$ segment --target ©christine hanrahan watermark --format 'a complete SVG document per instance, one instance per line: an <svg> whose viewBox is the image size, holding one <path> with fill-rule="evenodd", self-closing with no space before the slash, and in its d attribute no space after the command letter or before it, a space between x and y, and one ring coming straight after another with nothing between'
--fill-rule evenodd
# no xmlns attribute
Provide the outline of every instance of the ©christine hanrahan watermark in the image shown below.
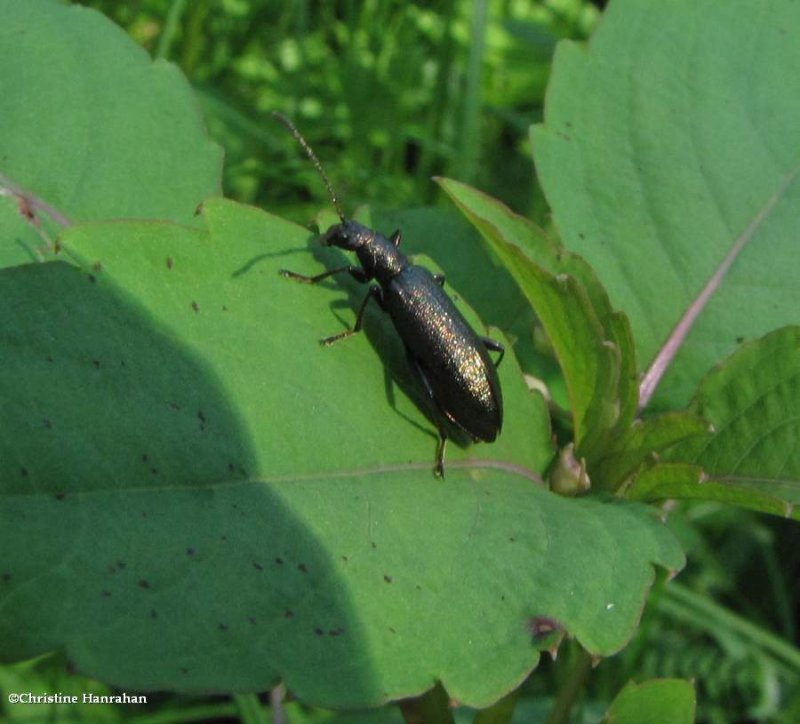
<svg viewBox="0 0 800 724"><path fill-rule="evenodd" d="M124 692L116 694L97 694L86 692L79 694L50 693L36 694L29 692L8 693L8 701L12 704L26 704L33 705L42 704L46 705L59 704L147 704L147 696L138 694L129 694Z"/></svg>

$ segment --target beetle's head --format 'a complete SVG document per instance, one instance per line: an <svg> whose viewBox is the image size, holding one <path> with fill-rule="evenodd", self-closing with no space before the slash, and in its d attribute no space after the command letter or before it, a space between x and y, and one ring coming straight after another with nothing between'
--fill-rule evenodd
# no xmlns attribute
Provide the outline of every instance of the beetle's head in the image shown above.
<svg viewBox="0 0 800 724"><path fill-rule="evenodd" d="M335 246L350 251L355 251L361 247L375 236L375 232L359 223L352 220L344 220L344 221L329 228L322 237L321 242L323 246Z"/></svg>

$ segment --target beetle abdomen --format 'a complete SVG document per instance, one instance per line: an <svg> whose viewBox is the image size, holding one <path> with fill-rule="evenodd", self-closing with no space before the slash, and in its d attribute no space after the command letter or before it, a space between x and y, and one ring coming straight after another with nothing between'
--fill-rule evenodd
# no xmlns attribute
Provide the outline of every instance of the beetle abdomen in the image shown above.
<svg viewBox="0 0 800 724"><path fill-rule="evenodd" d="M502 395L494 363L491 359L484 344L426 268L411 265L390 281L384 295L386 307L409 353L418 364L427 381L440 412L474 438L488 442L494 441L502 426Z"/></svg>

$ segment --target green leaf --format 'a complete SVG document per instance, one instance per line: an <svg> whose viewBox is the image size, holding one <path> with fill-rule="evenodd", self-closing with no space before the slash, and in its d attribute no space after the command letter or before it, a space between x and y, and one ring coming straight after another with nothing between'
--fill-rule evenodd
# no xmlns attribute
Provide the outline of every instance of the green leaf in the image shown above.
<svg viewBox="0 0 800 724"><path fill-rule="evenodd" d="M796 321L799 271L795 231L800 225L800 137L795 131L800 108L796 79L800 48L789 28L800 25L800 6L792 0L775 0L766 13L762 2L713 3L690 0L615 0L586 48L570 41L558 45L543 124L532 132L537 170L565 246L583 255L600 276L615 306L629 314L640 361L648 367L678 322L689 313L701 312L668 372L655 405L662 408L685 404L707 370L744 340ZM709 301L701 298L701 291L714 292Z"/></svg>
<svg viewBox="0 0 800 724"><path fill-rule="evenodd" d="M695 720L696 697L692 682L682 679L655 679L639 683L631 682L626 685L613 702L604 720L609 724L693 724Z"/></svg>
<svg viewBox="0 0 800 724"><path fill-rule="evenodd" d="M45 218L55 209L57 222L104 218L161 218L190 223L197 205L206 197L220 192L221 150L208 139L191 88L174 65L153 61L120 29L95 10L44 0L0 0L0 68L0 190L11 190L33 199L33 210ZM0 198L1 266L29 262L45 244L33 227L19 229L20 207Z"/></svg>
<svg viewBox="0 0 800 724"><path fill-rule="evenodd" d="M593 470L593 482L605 489L614 489L649 459L685 439L703 435L708 431L709 425L702 418L686 413L666 413L642 420L636 420L625 430L609 441L602 457Z"/></svg>
<svg viewBox="0 0 800 724"><path fill-rule="evenodd" d="M800 458L796 444L800 434L797 411L800 406L800 327L787 327L743 346L705 379L689 409L691 413L703 417L712 425L712 432L676 446L668 455L671 461L691 464L704 471L703 485L690 480L659 479L652 474L634 484L647 498L684 497L718 500L765 512L798 518L796 507L800 501Z"/></svg>
<svg viewBox="0 0 800 724"><path fill-rule="evenodd" d="M64 235L64 252L78 267L59 261L0 270L0 315L15 322L2 328L0 447L0 657L10 661L60 647L78 669L127 689L258 692L281 678L302 700L332 707L362 707L421 693L440 681L449 695L470 706L487 706L514 688L537 663L541 645L531 632L537 617L555 621L596 655L618 651L634 633L656 564L674 571L684 565L681 547L649 510L636 504L562 499L534 482L551 457L547 415L539 396L528 394L512 353L499 369L507 403L507 424L496 444L450 449L446 481L433 479L434 427L417 406L396 332L376 308L367 317L364 334L325 349L316 340L350 324L363 291L344 304L341 285L296 285L276 274L281 266L312 273L339 256L306 253L307 231L253 209L215 200L203 208L207 231L152 221L74 226Z"/></svg>
<svg viewBox="0 0 800 724"><path fill-rule="evenodd" d="M554 348L566 381L574 423L576 458L586 458L590 468L601 453L611 432L630 422L635 411L636 395L632 345L626 321L611 310L604 291L589 267L580 259L560 248L530 222L512 212L501 203L463 184L447 179L440 179L440 184L488 242L491 249L505 265L536 312Z"/></svg>

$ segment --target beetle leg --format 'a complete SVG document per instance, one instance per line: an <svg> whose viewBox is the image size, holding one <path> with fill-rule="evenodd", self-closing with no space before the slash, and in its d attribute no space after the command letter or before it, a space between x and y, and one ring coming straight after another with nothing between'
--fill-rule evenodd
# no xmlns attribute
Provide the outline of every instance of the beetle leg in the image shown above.
<svg viewBox="0 0 800 724"><path fill-rule="evenodd" d="M321 344L328 346L340 340L348 337L360 331L362 327L365 310L370 299L374 297L382 308L384 306L382 290L379 286L375 285L370 287L368 293L362 302L358 311L356 321L354 327L341 333L321 339Z"/></svg>
<svg viewBox="0 0 800 724"><path fill-rule="evenodd" d="M499 366L504 356L505 350L504 345L488 337L480 337L481 341L488 350L499 352L499 356L495 363L496 368Z"/></svg>
<svg viewBox="0 0 800 724"><path fill-rule="evenodd" d="M389 240L395 247L399 247L401 240L401 231L398 229L391 235Z"/></svg>
<svg viewBox="0 0 800 724"><path fill-rule="evenodd" d="M433 276L434 280L439 286L443 287L445 283L445 275L443 274L434 274Z"/></svg>
<svg viewBox="0 0 800 724"><path fill-rule="evenodd" d="M369 279L362 268L352 265L346 266L326 271L314 276L308 276L287 270L283 269L279 270L280 275L299 282L311 284L315 284L329 277L342 272L348 272L358 281L363 283Z"/></svg>
<svg viewBox="0 0 800 724"><path fill-rule="evenodd" d="M409 363L413 371L415 371L423 386L430 407L433 414L433 419L437 427L439 438L436 452L434 470L433 468L434 476L444 478L444 456L447 439L447 434L442 421L442 414L437 403L431 386L420 364L407 348L406 350Z"/></svg>

